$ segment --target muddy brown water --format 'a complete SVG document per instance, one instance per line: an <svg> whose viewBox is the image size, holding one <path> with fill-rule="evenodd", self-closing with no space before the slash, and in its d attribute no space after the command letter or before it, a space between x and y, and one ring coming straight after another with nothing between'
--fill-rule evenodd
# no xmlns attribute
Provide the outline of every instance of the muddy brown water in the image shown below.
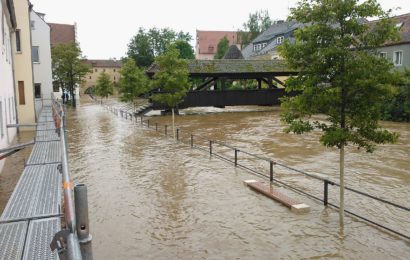
<svg viewBox="0 0 410 260"><path fill-rule="evenodd" d="M306 214L294 214L287 208L243 186L243 180L250 179L265 180L214 156L210 157L208 152L189 148L190 133L194 134L194 143L207 149L207 143L199 138L216 140L308 172L320 173L338 182L338 150L325 148L318 143L318 134L298 136L283 133L283 126L280 122L278 108L263 108L189 109L176 119L183 143L177 143L163 136L163 124L171 124L170 116L157 116L147 117L152 127L159 125L159 133L113 115L102 107L85 99L77 109L69 111L68 127L69 157L71 174L75 182L87 184L89 191L89 206L95 259L279 259L322 258L371 259L408 259L410 255L410 242L347 215L345 227L341 230L338 223L338 212L331 208L326 208L319 202L280 186L273 185L284 193L311 206L311 211ZM349 146L346 158L346 185L408 207L410 206L410 124L383 122L383 126L400 134L398 144L380 146L372 155ZM347 208L409 235L410 231L410 218L408 213L347 192L346 197ZM323 197L323 183L304 177L297 173L275 166L275 177L316 196ZM264 174L269 172L269 164L238 152L239 163L256 169ZM233 150L214 144L214 152L233 159ZM338 188L330 187L330 202L338 204Z"/></svg>

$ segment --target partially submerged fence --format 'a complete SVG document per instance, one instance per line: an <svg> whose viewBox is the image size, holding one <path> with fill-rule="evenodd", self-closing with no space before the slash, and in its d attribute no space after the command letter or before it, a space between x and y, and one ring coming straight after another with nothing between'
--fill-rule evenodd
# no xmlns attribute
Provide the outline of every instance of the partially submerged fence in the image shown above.
<svg viewBox="0 0 410 260"><path fill-rule="evenodd" d="M339 206L329 201L330 186L340 187L340 184L321 174L310 173L295 168L274 160L235 147L216 140L212 140L190 133L186 133L182 136L182 129L176 128L176 141L186 144L193 148L206 152L210 155L231 163L236 167L241 168L270 181L281 185L300 194L302 194L314 200L319 201L325 206L330 206L339 210ZM101 101L96 101L111 112L120 117L167 136L173 136L170 127L166 125L161 126L152 120L146 119L142 116L137 116L127 111L124 111L113 106L104 105ZM322 194L312 194L312 191L308 191L303 187L298 187L292 183L286 182L277 178L279 168L292 172L305 177L310 180L321 182ZM363 199L364 198L376 201L386 206L390 206L407 214L410 212L410 208L375 196L362 191L345 186L345 190L359 196ZM403 233L351 210L343 210L353 216L406 239L410 239L410 235Z"/></svg>

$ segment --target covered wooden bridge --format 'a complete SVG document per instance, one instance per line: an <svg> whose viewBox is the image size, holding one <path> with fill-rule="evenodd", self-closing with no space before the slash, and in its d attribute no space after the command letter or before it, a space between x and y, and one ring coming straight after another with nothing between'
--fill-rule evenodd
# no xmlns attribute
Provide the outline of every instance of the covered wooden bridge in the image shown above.
<svg viewBox="0 0 410 260"><path fill-rule="evenodd" d="M214 106L219 107L245 105L274 105L279 104L279 98L285 95L285 85L281 78L297 74L295 71L289 69L283 61L279 60L254 60L232 59L223 59L219 60L188 60L189 77L197 83L191 87L183 103L179 104L179 108L195 107L200 106ZM227 89L227 82L233 82L240 84L241 80L255 80L257 83L257 88L251 89ZM158 66L155 63L148 68L147 72L148 76L153 77L158 70ZM162 105L154 103L153 109L164 109ZM266 87L262 88L262 82L264 82ZM161 93L159 88L157 93Z"/></svg>

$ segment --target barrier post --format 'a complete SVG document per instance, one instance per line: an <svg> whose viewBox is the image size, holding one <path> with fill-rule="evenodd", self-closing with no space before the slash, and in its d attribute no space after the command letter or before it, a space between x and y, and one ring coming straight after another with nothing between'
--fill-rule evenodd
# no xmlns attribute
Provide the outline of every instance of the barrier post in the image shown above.
<svg viewBox="0 0 410 260"><path fill-rule="evenodd" d="M89 260L93 260L92 251L92 237L90 234L89 225L88 208L87 187L83 184L79 184L74 187L75 208L76 214L76 223L77 235L79 240L81 253L82 255L82 259Z"/></svg>
<svg viewBox="0 0 410 260"><path fill-rule="evenodd" d="M209 150L211 156L212 154L212 140L210 140L209 143Z"/></svg>
<svg viewBox="0 0 410 260"><path fill-rule="evenodd" d="M178 142L179 139L179 128L177 128L176 131L176 138Z"/></svg>
<svg viewBox="0 0 410 260"><path fill-rule="evenodd" d="M191 148L193 148L193 137L194 137L192 133L191 135Z"/></svg>
<svg viewBox="0 0 410 260"><path fill-rule="evenodd" d="M273 182L273 168L274 162L272 161L270 161L270 182Z"/></svg>
<svg viewBox="0 0 410 260"><path fill-rule="evenodd" d="M165 125L165 136L167 136L167 125Z"/></svg>
<svg viewBox="0 0 410 260"><path fill-rule="evenodd" d="M238 154L238 149L235 148L235 162L234 163L236 168L237 164Z"/></svg>
<svg viewBox="0 0 410 260"><path fill-rule="evenodd" d="M328 204L328 187L329 181L325 179L324 182L324 205L327 206Z"/></svg>

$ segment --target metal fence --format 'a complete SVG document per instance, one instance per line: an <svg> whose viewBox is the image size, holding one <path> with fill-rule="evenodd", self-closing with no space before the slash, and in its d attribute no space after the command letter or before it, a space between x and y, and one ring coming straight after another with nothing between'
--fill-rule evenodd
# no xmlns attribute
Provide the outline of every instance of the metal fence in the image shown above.
<svg viewBox="0 0 410 260"><path fill-rule="evenodd" d="M339 210L339 206L329 201L330 186L340 187L340 184L320 174L309 173L263 156L248 152L216 140L211 140L189 133L185 133L183 137L181 129L176 128L176 141L186 144L193 148L209 153L211 155L230 163L251 173L267 179L271 182L277 183L291 190L315 200L322 202L324 206L330 206ZM114 114L124 119L129 120L149 129L153 130L166 136L174 136L167 125L161 126L149 119L144 120L144 116L138 116L127 111L124 111L113 106L105 105L100 101L93 99ZM321 184L314 195L312 191L308 191L303 187L298 187L292 183L286 182L276 177L274 168L281 168L287 170L314 181L322 183ZM391 206L408 214L410 212L410 208L375 196L362 191L344 186L345 190L359 196L376 201L385 205ZM396 235L406 239L410 239L410 235L396 230L369 218L345 208L345 212L357 218L388 231ZM323 194L318 194L318 190L322 190Z"/></svg>

